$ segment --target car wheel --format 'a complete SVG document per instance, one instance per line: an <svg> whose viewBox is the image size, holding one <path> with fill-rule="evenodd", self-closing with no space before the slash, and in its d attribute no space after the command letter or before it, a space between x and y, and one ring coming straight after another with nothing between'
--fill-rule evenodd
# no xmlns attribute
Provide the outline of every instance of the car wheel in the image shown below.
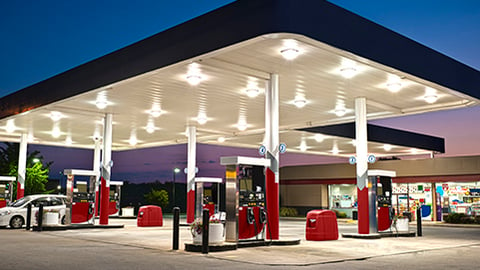
<svg viewBox="0 0 480 270"><path fill-rule="evenodd" d="M23 217L19 216L14 216L10 221L10 228L16 229L20 229L23 225L24 224L24 220Z"/></svg>

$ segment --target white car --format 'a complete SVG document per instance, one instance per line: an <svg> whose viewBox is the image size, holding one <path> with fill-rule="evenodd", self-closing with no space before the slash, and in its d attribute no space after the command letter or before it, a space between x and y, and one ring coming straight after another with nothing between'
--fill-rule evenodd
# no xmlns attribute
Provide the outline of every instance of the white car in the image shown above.
<svg viewBox="0 0 480 270"><path fill-rule="evenodd" d="M30 203L32 205L31 224L36 223L36 217L38 214L39 205L43 204L44 208L44 212L51 212L58 213L60 223L64 224L66 209L66 196L62 195L28 195L10 204L6 207L0 208L0 226L9 226L10 228L19 229L26 223L27 217L27 207Z"/></svg>

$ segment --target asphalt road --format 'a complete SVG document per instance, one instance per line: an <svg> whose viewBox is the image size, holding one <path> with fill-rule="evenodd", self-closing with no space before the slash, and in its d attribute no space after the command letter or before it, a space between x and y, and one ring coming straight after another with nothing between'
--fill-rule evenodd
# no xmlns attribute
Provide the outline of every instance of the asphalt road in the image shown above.
<svg viewBox="0 0 480 270"><path fill-rule="evenodd" d="M67 270L95 268L102 269L130 270L135 269L403 269L477 269L480 264L480 244L455 245L455 241L476 240L480 243L480 229L447 228L443 227L424 227L425 239L431 238L451 242L452 246L448 248L437 248L394 255L374 256L361 260L351 260L318 264L294 265L262 265L235 259L221 258L210 255L205 255L180 251L174 251L87 240L80 237L65 237L65 234L58 234L42 232L29 232L22 230L16 230L0 229L1 244L0 249L0 269L38 269ZM341 225L340 230L353 231L355 226L347 225ZM270 252L276 252L273 246Z"/></svg>

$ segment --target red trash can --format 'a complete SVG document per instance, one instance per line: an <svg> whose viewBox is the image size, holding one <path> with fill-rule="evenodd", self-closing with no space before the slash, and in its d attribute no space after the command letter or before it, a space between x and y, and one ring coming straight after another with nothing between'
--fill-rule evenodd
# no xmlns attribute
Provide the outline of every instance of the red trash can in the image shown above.
<svg viewBox="0 0 480 270"><path fill-rule="evenodd" d="M337 222L336 215L333 211L327 210L313 210L308 212L306 217L307 221L306 226L306 240L316 241L333 240L338 240L338 226Z"/></svg>
<svg viewBox="0 0 480 270"><path fill-rule="evenodd" d="M146 205L148 206L143 206L139 208L137 219L137 226L139 227L154 226L163 226L163 216L161 207L152 205Z"/></svg>

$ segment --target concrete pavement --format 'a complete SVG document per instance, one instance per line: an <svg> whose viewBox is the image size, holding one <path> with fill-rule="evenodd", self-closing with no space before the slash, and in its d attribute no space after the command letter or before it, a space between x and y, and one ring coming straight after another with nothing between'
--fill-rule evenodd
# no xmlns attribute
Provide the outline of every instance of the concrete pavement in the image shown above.
<svg viewBox="0 0 480 270"><path fill-rule="evenodd" d="M184 244L192 239L189 227L180 227L180 250L173 252L183 254L191 254L191 256L208 256L208 258L247 263L252 265L291 266L303 266L356 260L433 250L439 250L460 247L471 247L480 245L480 228L466 228L424 227L424 237L402 238L385 238L373 240L361 239L340 238L335 241L305 241L305 220L289 220L280 221L280 238L301 238L301 245L291 246L270 246L236 249L238 250L213 253L206 255L184 251ZM54 237L72 238L111 244L172 252L172 222L170 218L164 218L164 227L136 227L136 220L120 219L110 219L110 224L124 224L124 229L92 229L43 232L40 233ZM356 232L357 228L355 224L339 222L339 233L346 233ZM415 231L415 226L410 225L410 229Z"/></svg>

